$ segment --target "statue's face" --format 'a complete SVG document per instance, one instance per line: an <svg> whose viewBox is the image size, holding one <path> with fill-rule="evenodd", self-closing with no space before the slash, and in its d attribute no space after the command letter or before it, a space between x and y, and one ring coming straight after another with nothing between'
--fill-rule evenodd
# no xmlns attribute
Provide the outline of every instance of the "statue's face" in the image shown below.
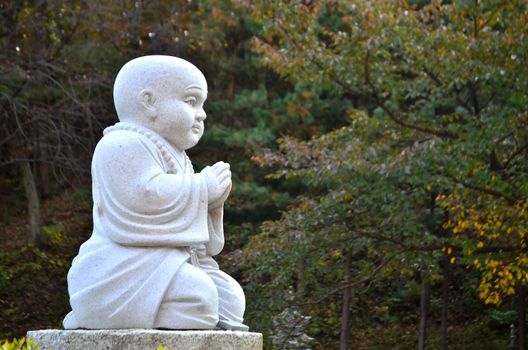
<svg viewBox="0 0 528 350"><path fill-rule="evenodd" d="M174 147L180 150L186 150L196 145L202 136L204 131L204 122L206 114L203 108L204 103L207 97L207 83L201 72L197 69L179 69L169 76L156 93L154 105L156 109L156 117L151 126L151 128L163 137Z"/></svg>

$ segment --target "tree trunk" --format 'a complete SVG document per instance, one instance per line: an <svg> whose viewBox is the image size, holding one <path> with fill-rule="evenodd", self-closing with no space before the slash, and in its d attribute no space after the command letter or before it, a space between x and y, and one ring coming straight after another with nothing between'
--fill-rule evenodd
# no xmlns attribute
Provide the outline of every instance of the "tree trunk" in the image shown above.
<svg viewBox="0 0 528 350"><path fill-rule="evenodd" d="M448 309L449 299L448 301L449 293L449 263L448 258L446 255L443 261L443 270L442 293L442 301L441 324L441 350L448 350L448 330L447 332L448 324Z"/></svg>
<svg viewBox="0 0 528 350"><path fill-rule="evenodd" d="M235 80L233 79L231 79L228 84L227 95L229 100L234 100L235 94Z"/></svg>
<svg viewBox="0 0 528 350"><path fill-rule="evenodd" d="M28 240L28 244L33 245L40 239L40 203L37 191L35 180L30 164L28 160L25 160L20 163L20 169L24 186L25 192L27 199L28 213L29 225L30 231L27 240Z"/></svg>
<svg viewBox="0 0 528 350"><path fill-rule="evenodd" d="M429 307L430 291L429 281L426 272L422 272L421 292L420 307L420 322L419 331L418 350L425 350L426 340L426 333L427 319Z"/></svg>
<svg viewBox="0 0 528 350"><path fill-rule="evenodd" d="M341 324L340 345L340 350L348 350L349 346L348 342L350 330L349 328L350 318L350 307L351 291L351 287L347 286L343 291L342 308ZM345 250L344 278L345 284L350 284L350 276L351 254L350 250Z"/></svg>
<svg viewBox="0 0 528 350"><path fill-rule="evenodd" d="M526 321L525 316L526 312L525 303L525 297L526 292L525 289L525 285L521 284L518 288L518 295L519 299L518 306L518 313L519 317L518 322L518 350L525 350L525 345Z"/></svg>
<svg viewBox="0 0 528 350"><path fill-rule="evenodd" d="M305 272L305 257L301 258L298 264L296 292L298 300L302 300L304 298L305 290L305 280L304 276Z"/></svg>
<svg viewBox="0 0 528 350"><path fill-rule="evenodd" d="M85 107L85 112L88 129L90 144L89 148L91 152L93 152L95 148L96 142L95 129L94 131L93 119L94 119L89 107Z"/></svg>

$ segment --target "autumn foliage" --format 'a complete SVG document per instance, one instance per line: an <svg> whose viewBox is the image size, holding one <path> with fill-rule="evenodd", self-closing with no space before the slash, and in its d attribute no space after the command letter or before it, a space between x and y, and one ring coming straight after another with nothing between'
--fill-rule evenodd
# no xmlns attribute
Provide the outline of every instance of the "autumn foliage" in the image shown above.
<svg viewBox="0 0 528 350"><path fill-rule="evenodd" d="M156 0L152 1L0 1L0 103L2 123L0 130L0 191L4 203L1 207L5 253L0 253L0 317L17 324L2 327L6 336L22 336L20 329L60 321L67 306L67 298L47 298L67 293L63 278L39 300L38 289L27 280L29 267L63 276L81 238L90 234L86 217L90 216L89 159L104 127L116 122L110 91L118 67L131 58L148 54L169 54L189 59L203 71L209 82L206 134L192 155L197 170L219 158L232 164L234 189L226 207L226 250L218 259L243 284L248 300L246 320L254 330L265 332L267 348L365 349L418 347L464 349L505 349L510 325L515 322L524 333L524 291L528 276L528 111L528 6L526 1L458 0L300 1ZM30 319L23 306L49 299L61 304L55 316L46 308L46 319ZM81 193L83 205L59 210L69 200L80 205L81 200L70 193ZM43 286L47 275L36 272ZM23 300L18 291L24 289L29 297Z"/></svg>

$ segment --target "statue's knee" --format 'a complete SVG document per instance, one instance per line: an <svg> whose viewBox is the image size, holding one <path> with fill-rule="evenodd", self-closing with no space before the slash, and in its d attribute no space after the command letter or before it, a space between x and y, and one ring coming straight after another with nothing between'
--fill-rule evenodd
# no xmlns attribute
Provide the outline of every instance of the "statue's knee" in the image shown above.
<svg viewBox="0 0 528 350"><path fill-rule="evenodd" d="M214 315L218 316L219 299L218 292L215 285L211 279L205 273L197 278L197 282L194 289L196 300L198 307L204 314L209 315Z"/></svg>
<svg viewBox="0 0 528 350"><path fill-rule="evenodd" d="M245 310L245 296L242 288L233 278L232 291L235 296L233 299L231 307L233 308L233 312L238 315L238 316L243 317Z"/></svg>
<svg viewBox="0 0 528 350"><path fill-rule="evenodd" d="M217 286L220 302L219 312L222 319L234 320L238 322L242 322L243 317L245 310L245 297L242 289L238 282L228 275L222 272L217 272L212 279L217 282Z"/></svg>

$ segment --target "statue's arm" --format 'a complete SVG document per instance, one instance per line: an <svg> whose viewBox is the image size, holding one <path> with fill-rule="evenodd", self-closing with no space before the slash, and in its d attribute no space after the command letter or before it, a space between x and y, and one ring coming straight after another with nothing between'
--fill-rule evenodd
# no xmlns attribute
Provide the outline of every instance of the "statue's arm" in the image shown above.
<svg viewBox="0 0 528 350"><path fill-rule="evenodd" d="M135 212L146 214L157 214L169 211L177 215L184 212L189 206L196 207L196 201L204 201L207 207L207 198L206 181L202 174L168 174L164 172L162 160L155 146L150 144L149 140L138 134L127 131L116 131L109 134L102 139L95 152L93 161L97 166L99 174L95 174L105 185L105 190L110 192L111 198Z"/></svg>
<svg viewBox="0 0 528 350"><path fill-rule="evenodd" d="M167 174L160 151L149 139L130 131L111 131L99 143L94 154L92 172L94 179L94 216L94 220L110 239L121 245L143 247L175 247L206 243L209 239L207 224L208 217L207 212L208 201L207 184L202 174Z"/></svg>
<svg viewBox="0 0 528 350"><path fill-rule="evenodd" d="M209 240L206 244L206 248L207 254L213 256L219 254L222 250L224 246L225 241L224 237L223 220L223 207L218 207L220 208L210 209L208 213L208 222Z"/></svg>
<svg viewBox="0 0 528 350"><path fill-rule="evenodd" d="M224 203L228 196L231 190L231 184L229 186L218 200L209 203L208 210L208 222L209 240L206 245L206 249L208 254L212 256L219 254L223 248L225 243L223 223Z"/></svg>

